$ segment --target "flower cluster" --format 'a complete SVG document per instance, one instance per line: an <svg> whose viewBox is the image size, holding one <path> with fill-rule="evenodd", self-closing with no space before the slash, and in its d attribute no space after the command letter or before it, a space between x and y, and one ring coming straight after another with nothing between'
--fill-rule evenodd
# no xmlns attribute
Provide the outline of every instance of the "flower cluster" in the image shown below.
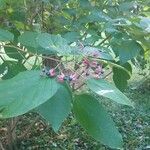
<svg viewBox="0 0 150 150"><path fill-rule="evenodd" d="M68 75L64 75L64 73L61 73L61 74L57 76L58 81L60 82L69 81L69 82L73 82L77 80L77 74L76 73Z"/></svg>
<svg viewBox="0 0 150 150"><path fill-rule="evenodd" d="M86 58L84 58L82 62L83 63L84 71L85 75L88 76L95 77L93 78L99 79L103 73L102 65L98 63L98 62L94 60L95 61L91 61Z"/></svg>
<svg viewBox="0 0 150 150"><path fill-rule="evenodd" d="M65 69L61 69L51 68L50 69L44 68L42 71L42 75L45 76L52 78L56 78L58 82L62 83L66 81L72 84L72 83L76 83L77 84L81 82L83 82L88 78L93 78L97 79L101 78L101 77L103 73L102 65L95 60L91 60L86 57L85 58L84 57L80 63L79 61L78 68L74 69L72 69L70 68L72 67L65 67ZM66 71L70 69L69 73L68 71Z"/></svg>
<svg viewBox="0 0 150 150"><path fill-rule="evenodd" d="M40 75L45 76L45 75L51 78L56 77L57 77L58 82L62 82L61 83L65 81L74 82L77 80L77 74L75 73L69 74L65 74L62 72L59 74L57 74L55 69L54 68L50 69L49 70L44 68L42 71L42 74Z"/></svg>

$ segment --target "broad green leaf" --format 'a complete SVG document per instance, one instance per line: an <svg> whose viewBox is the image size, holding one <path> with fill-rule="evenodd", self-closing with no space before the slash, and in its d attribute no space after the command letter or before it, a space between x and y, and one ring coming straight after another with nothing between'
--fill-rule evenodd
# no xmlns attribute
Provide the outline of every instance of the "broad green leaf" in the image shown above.
<svg viewBox="0 0 150 150"><path fill-rule="evenodd" d="M132 23L128 20L124 18L115 18L117 19L113 19L111 23L115 26L130 26L131 24Z"/></svg>
<svg viewBox="0 0 150 150"><path fill-rule="evenodd" d="M10 32L6 30L2 29L0 29L0 41L2 42L6 42L13 41L14 37L14 35Z"/></svg>
<svg viewBox="0 0 150 150"><path fill-rule="evenodd" d="M121 91L125 91L124 90L127 86L127 80L129 80L131 76L124 70L116 67L113 67L113 80L117 88L121 90ZM132 73L132 69L130 64L128 63L124 64L123 67L129 71L131 73Z"/></svg>
<svg viewBox="0 0 150 150"><path fill-rule="evenodd" d="M6 80L7 79L13 78L13 77L21 72L25 71L26 70L27 70L24 65L19 62L13 61L5 61L3 64L5 65L7 69L5 70L7 70L4 74L2 78L2 79Z"/></svg>
<svg viewBox="0 0 150 150"><path fill-rule="evenodd" d="M39 45L43 48L44 48L47 53L58 53L66 55L64 54L70 54L72 50L70 46L68 44L66 40L59 35L52 35L47 33L43 33L41 34L37 37L37 41Z"/></svg>
<svg viewBox="0 0 150 150"><path fill-rule="evenodd" d="M3 74L6 69L6 67L7 67L5 63L2 63L0 66L0 75Z"/></svg>
<svg viewBox="0 0 150 150"><path fill-rule="evenodd" d="M82 43L85 45L94 45L94 43L96 43L100 38L98 35L93 33L93 34L90 35L92 36L85 38L85 39ZM90 34L90 33L89 32L89 34Z"/></svg>
<svg viewBox="0 0 150 150"><path fill-rule="evenodd" d="M112 55L107 52L100 51L102 50L94 47L85 46L87 47L84 47L81 51L80 49L80 53L84 55L85 56L93 56L95 53L97 56L97 57L102 59L109 60L113 60L113 57L111 56Z"/></svg>
<svg viewBox="0 0 150 150"><path fill-rule="evenodd" d="M32 48L37 49L38 48L38 44L36 40L36 39L38 35L38 33L37 32L33 32L28 31L24 32L20 37L19 35L19 42L24 46L28 48Z"/></svg>
<svg viewBox="0 0 150 150"><path fill-rule="evenodd" d="M2 81L0 81L0 118L6 118L13 117L24 114L25 113L40 105L45 102L53 96L57 91L59 87L58 83L54 79L43 77L40 76L40 71L26 71L19 74L13 78L8 80Z"/></svg>
<svg viewBox="0 0 150 150"><path fill-rule="evenodd" d="M11 19L19 22L25 22L25 19L26 11L22 10L17 10L13 11L13 12L10 17Z"/></svg>
<svg viewBox="0 0 150 150"><path fill-rule="evenodd" d="M111 20L111 18L109 17L103 12L99 10L94 9L94 11L93 9L88 17L87 15L87 18L88 20L94 22L92 21L96 22L94 21L99 22L107 22Z"/></svg>
<svg viewBox="0 0 150 150"><path fill-rule="evenodd" d="M90 2L86 0L81 0L83 1L79 1L81 8L85 8L84 9L86 8L87 9L91 7L91 6Z"/></svg>
<svg viewBox="0 0 150 150"><path fill-rule="evenodd" d="M35 53L44 54L54 54L58 53L63 54L69 54L71 53L73 49L70 47L65 39L58 35L53 35L46 33L41 33L25 31L19 38L19 42L24 46L28 48L28 50L29 50Z"/></svg>
<svg viewBox="0 0 150 150"><path fill-rule="evenodd" d="M62 36L70 43L75 42L79 39L81 38L80 33L76 32L68 32Z"/></svg>
<svg viewBox="0 0 150 150"><path fill-rule="evenodd" d="M52 53L47 53L47 51L41 47L40 46L37 40L38 35L39 35L41 34L37 32L33 32L28 31L24 32L20 37L19 35L19 41L21 44L21 45L25 46L28 50L29 51L34 52L32 53L45 54L50 54Z"/></svg>
<svg viewBox="0 0 150 150"><path fill-rule="evenodd" d="M135 8L136 6L137 8L137 2L133 1L129 2L124 2L119 5L119 9L122 11L127 12L125 11L129 12Z"/></svg>
<svg viewBox="0 0 150 150"><path fill-rule="evenodd" d="M86 94L81 94L83 95L76 95L75 98L73 106L74 110L75 116L79 122L90 135L97 140L106 145L112 148L122 148L122 139L121 135L116 128L114 123L113 121L105 110L99 102L99 101L90 95Z"/></svg>
<svg viewBox="0 0 150 150"><path fill-rule="evenodd" d="M10 29L11 33L13 33L14 37L14 41L13 41L17 46L18 42L18 38L20 35L20 31L18 29L14 28Z"/></svg>
<svg viewBox="0 0 150 150"><path fill-rule="evenodd" d="M126 105L133 106L132 102L118 89L110 83L108 81L101 79L98 80L94 79L89 79L88 81L87 79L87 84L89 88L90 89L94 92L99 95L110 99L118 103Z"/></svg>
<svg viewBox="0 0 150 150"><path fill-rule="evenodd" d="M67 117L71 110L71 105L72 97L71 93L65 86L61 86L57 92L53 97L43 104L37 108L37 110L41 116L45 118L47 122L48 121L52 126L52 127L56 133L58 131L62 123L66 117Z"/></svg>
<svg viewBox="0 0 150 150"><path fill-rule="evenodd" d="M116 52L119 56L121 63L125 63L129 60L135 57L139 54L140 51L143 51L143 49L140 44L135 41L131 40L123 40L119 41L117 43L117 41L113 44L113 48L114 52Z"/></svg>
<svg viewBox="0 0 150 150"><path fill-rule="evenodd" d="M24 53L20 52L15 48L7 47L5 47L5 51L7 55L11 58L20 60L24 59L24 55L26 55Z"/></svg>

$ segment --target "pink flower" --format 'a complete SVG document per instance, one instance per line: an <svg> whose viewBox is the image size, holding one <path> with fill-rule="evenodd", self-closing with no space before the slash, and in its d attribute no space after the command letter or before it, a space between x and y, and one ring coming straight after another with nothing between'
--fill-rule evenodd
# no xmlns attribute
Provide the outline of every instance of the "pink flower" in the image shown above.
<svg viewBox="0 0 150 150"><path fill-rule="evenodd" d="M52 78L53 77L56 75L55 69L53 68L49 70L49 74Z"/></svg>
<svg viewBox="0 0 150 150"><path fill-rule="evenodd" d="M61 74L57 76L58 83L59 82L64 82L65 75L62 73Z"/></svg>
<svg viewBox="0 0 150 150"><path fill-rule="evenodd" d="M89 66L89 60L85 58L83 60L83 64L87 66Z"/></svg>
<svg viewBox="0 0 150 150"><path fill-rule="evenodd" d="M92 76L95 78L96 79L100 79L100 74L96 74Z"/></svg>
<svg viewBox="0 0 150 150"><path fill-rule="evenodd" d="M100 64L95 70L95 74L101 74L102 70L102 66Z"/></svg>
<svg viewBox="0 0 150 150"><path fill-rule="evenodd" d="M97 61L92 61L90 64L90 66L96 68L97 66Z"/></svg>
<svg viewBox="0 0 150 150"><path fill-rule="evenodd" d="M77 79L77 74L75 73L70 75L70 80L72 81L76 81Z"/></svg>

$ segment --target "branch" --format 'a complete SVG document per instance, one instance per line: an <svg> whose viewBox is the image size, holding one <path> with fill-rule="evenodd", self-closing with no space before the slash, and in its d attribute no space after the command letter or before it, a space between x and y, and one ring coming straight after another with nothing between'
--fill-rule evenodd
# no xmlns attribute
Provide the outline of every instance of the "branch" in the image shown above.
<svg viewBox="0 0 150 150"><path fill-rule="evenodd" d="M0 59L1 58L3 62L5 62L4 58L0 55Z"/></svg>
<svg viewBox="0 0 150 150"><path fill-rule="evenodd" d="M73 90L76 91L81 88L81 87L85 85L85 83L82 83L82 84L78 86L78 87Z"/></svg>
<svg viewBox="0 0 150 150"><path fill-rule="evenodd" d="M12 133L15 128L19 120L19 118L17 117L15 117L13 124L11 128L11 131Z"/></svg>
<svg viewBox="0 0 150 150"><path fill-rule="evenodd" d="M111 71L102 78L104 79L108 77L108 76L112 74L113 71Z"/></svg>
<svg viewBox="0 0 150 150"><path fill-rule="evenodd" d="M31 56L35 56L47 59L57 61L55 62L60 62L60 60L59 59L51 58L52 57L38 55L27 51L23 51L25 50L21 48L20 47L12 45L2 45L5 47L9 47L14 48L20 51L20 52L27 53Z"/></svg>
<svg viewBox="0 0 150 150"><path fill-rule="evenodd" d="M99 45L101 45L111 37L111 35L108 35L106 38L101 41Z"/></svg>

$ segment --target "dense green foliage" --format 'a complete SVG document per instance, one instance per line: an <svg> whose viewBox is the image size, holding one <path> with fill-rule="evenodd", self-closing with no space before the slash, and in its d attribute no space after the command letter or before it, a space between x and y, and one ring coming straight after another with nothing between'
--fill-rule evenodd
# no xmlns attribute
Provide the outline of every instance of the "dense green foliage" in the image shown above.
<svg viewBox="0 0 150 150"><path fill-rule="evenodd" d="M131 63L135 63L139 58L148 61L150 45L150 26L149 1L117 0L65 0L67 1L59 0L55 1L47 0L22 0L18 1L14 0L0 0L0 43L1 47L0 56L1 60L0 71L2 81L0 81L0 118L9 118L18 116L26 113L30 111L38 112L42 116L50 123L55 131L58 131L61 124L71 111L75 113L75 117L79 122L92 137L106 145L113 148L122 148L123 142L120 134L105 109L101 106L101 102L95 97L99 96L103 101L103 97L108 98L118 103L134 107L132 102L122 93L125 89L132 73ZM116 87L105 80L113 72L113 81ZM43 62L51 62L48 65ZM52 61L55 66L51 65Z"/></svg>

